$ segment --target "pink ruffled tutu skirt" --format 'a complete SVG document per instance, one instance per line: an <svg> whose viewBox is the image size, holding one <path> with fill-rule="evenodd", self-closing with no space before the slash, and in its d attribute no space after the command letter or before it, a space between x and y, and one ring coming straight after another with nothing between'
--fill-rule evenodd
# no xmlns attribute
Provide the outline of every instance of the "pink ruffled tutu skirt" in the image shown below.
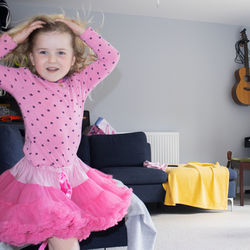
<svg viewBox="0 0 250 250"><path fill-rule="evenodd" d="M21 246L27 244L37 244L44 241L53 236L61 238L68 238L75 237L80 241L87 238L91 232L96 231L104 230L118 223L125 215L130 204L131 194L132 190L125 187L118 187L116 182L112 177L97 170L89 167L77 158L72 166L63 168L43 167L35 167L27 160L24 158L11 169L4 172L0 177L0 241L17 246ZM63 175L67 177L67 182L70 186L72 193L70 198L63 192L60 183L60 179Z"/></svg>

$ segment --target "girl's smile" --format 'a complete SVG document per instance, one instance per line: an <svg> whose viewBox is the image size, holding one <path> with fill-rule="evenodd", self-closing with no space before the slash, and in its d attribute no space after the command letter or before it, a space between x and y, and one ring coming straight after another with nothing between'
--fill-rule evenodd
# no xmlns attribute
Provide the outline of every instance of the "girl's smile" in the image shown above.
<svg viewBox="0 0 250 250"><path fill-rule="evenodd" d="M67 33L51 32L41 32L36 37L34 46L30 55L30 59L32 63L35 67L38 74L43 78L51 82L55 82L61 79L68 74L71 67L75 62L75 57L73 51L72 44L72 40L71 36Z"/></svg>

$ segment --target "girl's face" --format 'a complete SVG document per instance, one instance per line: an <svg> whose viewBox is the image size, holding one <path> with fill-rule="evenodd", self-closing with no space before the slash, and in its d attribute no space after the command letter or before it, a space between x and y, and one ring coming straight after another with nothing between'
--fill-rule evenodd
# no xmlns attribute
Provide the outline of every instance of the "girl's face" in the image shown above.
<svg viewBox="0 0 250 250"><path fill-rule="evenodd" d="M75 62L75 58L72 46L72 39L71 35L67 33L51 32L40 32L35 39L34 45L31 53L30 54L30 59L38 74L43 78L51 82L55 82L61 79L68 74L71 67Z"/></svg>

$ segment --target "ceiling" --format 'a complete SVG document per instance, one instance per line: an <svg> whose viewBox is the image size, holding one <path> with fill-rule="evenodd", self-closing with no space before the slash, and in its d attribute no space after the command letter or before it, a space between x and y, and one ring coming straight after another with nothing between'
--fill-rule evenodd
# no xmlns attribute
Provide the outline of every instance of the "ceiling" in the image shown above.
<svg viewBox="0 0 250 250"><path fill-rule="evenodd" d="M101 11L109 13L113 13L133 15L137 15L185 20L189 20L207 22L246 26L250 26L250 0L17 0L6 0L11 4L21 4L25 3L31 5L45 6L45 5L53 7L71 8L78 9L83 7L86 9L90 9L93 11Z"/></svg>

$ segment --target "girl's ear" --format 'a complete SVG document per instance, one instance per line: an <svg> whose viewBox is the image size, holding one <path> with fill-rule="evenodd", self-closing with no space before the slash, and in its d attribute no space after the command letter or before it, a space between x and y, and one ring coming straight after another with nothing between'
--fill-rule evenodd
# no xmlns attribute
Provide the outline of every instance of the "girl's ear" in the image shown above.
<svg viewBox="0 0 250 250"><path fill-rule="evenodd" d="M31 52L29 55L29 58L33 66L35 65L34 60L33 54Z"/></svg>
<svg viewBox="0 0 250 250"><path fill-rule="evenodd" d="M75 54L72 59L71 67L72 66L75 64L76 59Z"/></svg>

